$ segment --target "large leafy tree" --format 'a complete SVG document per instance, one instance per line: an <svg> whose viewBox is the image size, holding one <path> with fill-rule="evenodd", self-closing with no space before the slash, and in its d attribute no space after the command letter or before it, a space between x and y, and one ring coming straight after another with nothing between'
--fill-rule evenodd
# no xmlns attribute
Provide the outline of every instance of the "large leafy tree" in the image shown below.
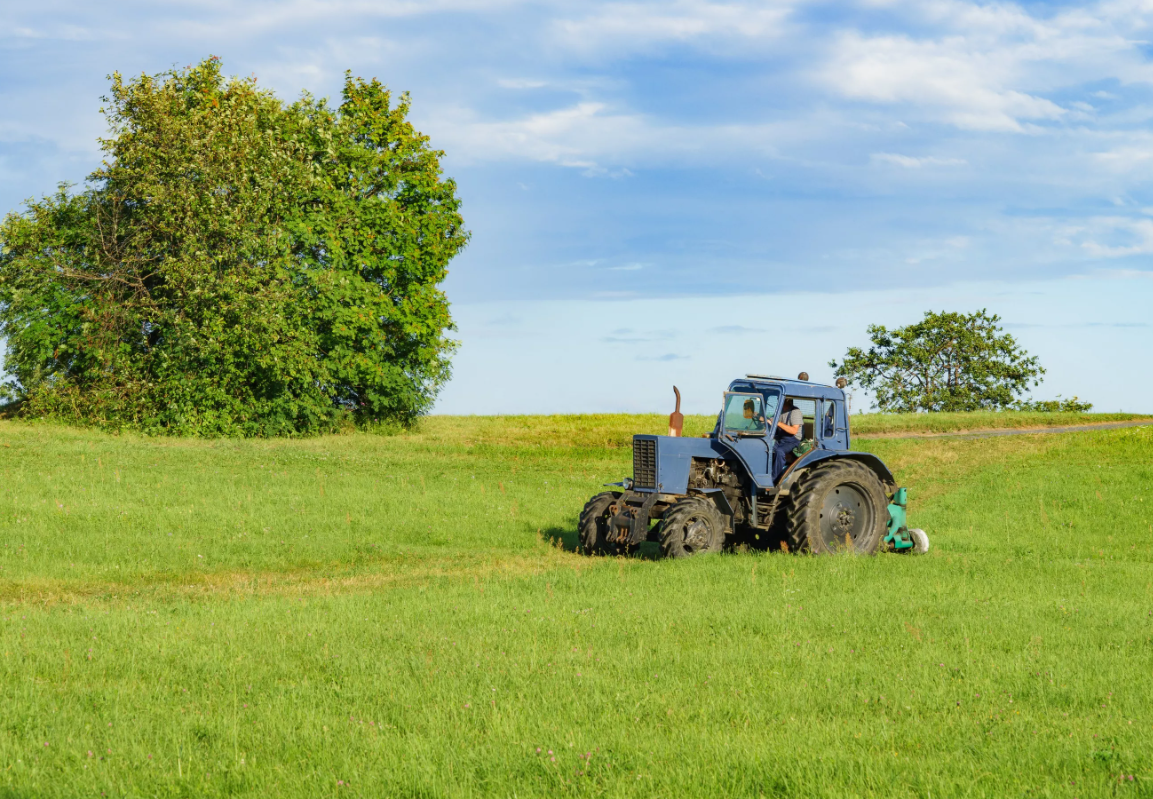
<svg viewBox="0 0 1153 799"><path fill-rule="evenodd" d="M972 314L927 312L921 321L892 331L881 325L869 325L868 333L873 345L866 350L856 347L849 348L842 363L831 361L829 365L851 385L859 385L873 392L878 409L890 412L942 411L965 411L1009 408L1031 385L1038 386L1045 370L1017 344L1014 338L999 327L1000 317L982 310Z"/></svg>
<svg viewBox="0 0 1153 799"><path fill-rule="evenodd" d="M63 187L0 224L0 331L7 339L6 368L15 379L6 390L24 414L191 435L274 435L331 430L347 420L409 420L428 409L449 374L452 324L442 283L448 262L467 243L454 182L441 174L439 153L407 120L409 97L396 101L380 83L346 76L342 102L336 109L307 95L291 105L256 87L255 79L226 80L215 57L192 68L127 81L113 74L110 96L105 99L111 135L100 142L106 157L82 192Z"/></svg>

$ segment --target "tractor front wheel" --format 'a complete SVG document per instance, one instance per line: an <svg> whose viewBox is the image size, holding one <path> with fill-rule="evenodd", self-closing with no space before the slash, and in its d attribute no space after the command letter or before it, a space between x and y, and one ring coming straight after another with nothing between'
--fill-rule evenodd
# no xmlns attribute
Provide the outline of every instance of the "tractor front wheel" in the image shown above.
<svg viewBox="0 0 1153 799"><path fill-rule="evenodd" d="M719 552L723 548L725 532L724 518L712 502L698 497L687 497L679 501L664 514L661 524L661 552L666 557L677 558L700 554Z"/></svg>
<svg viewBox="0 0 1153 799"><path fill-rule="evenodd" d="M617 554L618 545L607 540L610 519L614 513L614 506L623 494L616 492L603 492L592 497L585 505L579 517L578 534L580 550L585 554Z"/></svg>
<svg viewBox="0 0 1153 799"><path fill-rule="evenodd" d="M787 520L788 541L792 551L809 551L815 554L828 554L846 552L871 555L875 553L886 532L888 517L886 496L882 484L874 472L859 462L845 459L821 464L800 479L790 498Z"/></svg>

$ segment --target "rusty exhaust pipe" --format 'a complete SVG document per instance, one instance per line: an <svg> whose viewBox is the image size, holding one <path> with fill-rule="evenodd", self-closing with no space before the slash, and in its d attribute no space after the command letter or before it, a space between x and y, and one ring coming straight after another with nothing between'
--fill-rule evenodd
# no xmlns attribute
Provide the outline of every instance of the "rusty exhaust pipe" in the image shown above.
<svg viewBox="0 0 1153 799"><path fill-rule="evenodd" d="M679 390L674 384L673 388L676 398L675 411L669 416L669 430L668 435L671 437L678 437L682 436L683 428L683 416L680 410L681 398Z"/></svg>

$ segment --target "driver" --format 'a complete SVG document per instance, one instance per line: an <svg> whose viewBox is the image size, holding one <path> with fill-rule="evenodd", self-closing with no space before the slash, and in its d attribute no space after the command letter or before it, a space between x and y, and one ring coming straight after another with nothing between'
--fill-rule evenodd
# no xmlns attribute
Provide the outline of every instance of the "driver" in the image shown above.
<svg viewBox="0 0 1153 799"><path fill-rule="evenodd" d="M774 454L772 475L774 484L777 484L786 467L787 454L800 444L800 434L803 424L803 412L795 407L792 398L786 398L784 402L774 435L776 442L776 448Z"/></svg>

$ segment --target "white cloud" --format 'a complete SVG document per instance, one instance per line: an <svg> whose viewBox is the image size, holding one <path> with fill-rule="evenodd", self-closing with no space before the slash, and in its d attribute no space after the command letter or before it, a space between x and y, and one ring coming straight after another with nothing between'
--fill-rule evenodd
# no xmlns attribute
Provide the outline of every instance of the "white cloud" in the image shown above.
<svg viewBox="0 0 1153 799"><path fill-rule="evenodd" d="M531 89L542 88L548 85L546 81L527 79L500 79L496 82L501 88L516 89Z"/></svg>
<svg viewBox="0 0 1153 799"><path fill-rule="evenodd" d="M1102 258L1114 258L1153 254L1153 220L1137 218L1115 217L1094 217L1076 232L1080 247L1091 256Z"/></svg>
<svg viewBox="0 0 1153 799"><path fill-rule="evenodd" d="M870 157L873 162L887 163L911 169L918 169L923 167L944 166L962 166L967 164L967 160L959 158L927 156L923 157L917 157L891 153L874 153Z"/></svg>
<svg viewBox="0 0 1153 799"><path fill-rule="evenodd" d="M886 104L904 104L927 111L929 115L962 128L983 131L1022 132L1022 120L1052 120L1060 118L1066 111L1053 102L1010 87L1014 65L1004 52L975 52L963 38L920 41L901 35L866 37L855 31L838 36L831 62L818 72L819 79L832 90L848 98Z"/></svg>
<svg viewBox="0 0 1153 799"><path fill-rule="evenodd" d="M686 125L641 114L616 111L603 102L584 101L559 109L507 120L481 120L469 109L455 108L434 115L428 127L436 143L464 162L511 160L532 160L585 170L589 175L630 176L627 166L637 163L697 163L747 157L751 153L772 157L775 139L785 135L796 136L795 131L776 125Z"/></svg>
<svg viewBox="0 0 1153 799"><path fill-rule="evenodd" d="M1127 135L1129 142L1116 146L1112 149L1092 154L1092 158L1096 165L1117 174L1131 174L1136 171L1146 171L1153 163L1153 137L1143 133Z"/></svg>
<svg viewBox="0 0 1153 799"><path fill-rule="evenodd" d="M468 13L490 13L525 4L526 0L281 0L237 3L232 0L195 0L191 2L171 5L167 16L174 21L168 24L183 26L188 33L199 33L205 30L234 37L305 24L328 24L334 21L357 20L360 25L371 19L415 17L449 12Z"/></svg>
<svg viewBox="0 0 1153 799"><path fill-rule="evenodd" d="M448 140L448 146L454 154L466 160L480 161L513 158L555 163L564 166L592 169L600 167L594 158L598 156L609 156L615 161L645 136L646 124L639 115L608 112L604 103L582 102L559 110L534 114L518 119L498 121L480 121L469 111L461 109L454 115L458 118L435 125L444 132L439 138Z"/></svg>
<svg viewBox="0 0 1153 799"><path fill-rule="evenodd" d="M609 48L630 51L641 50L658 43L692 41L699 44L704 40L763 40L778 36L783 32L792 7L791 2L717 3L700 0L676 0L666 3L612 3L600 5L589 4L594 10L582 17L562 19L554 24L558 39L574 50L601 51Z"/></svg>

